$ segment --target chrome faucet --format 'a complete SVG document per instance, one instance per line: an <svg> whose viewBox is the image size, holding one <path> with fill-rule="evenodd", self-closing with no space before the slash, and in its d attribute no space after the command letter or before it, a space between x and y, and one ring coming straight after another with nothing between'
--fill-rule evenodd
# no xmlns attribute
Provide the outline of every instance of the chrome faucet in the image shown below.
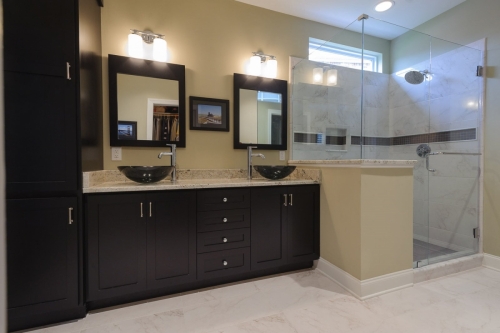
<svg viewBox="0 0 500 333"><path fill-rule="evenodd" d="M174 182L176 181L176 144L168 144L165 146L170 146L171 148L171 152L161 152L158 156L159 160L160 159L164 156L171 156L171 164L174 168L172 172L171 181Z"/></svg>
<svg viewBox="0 0 500 333"><path fill-rule="evenodd" d="M247 149L247 165L248 169L247 172L247 176L248 180L252 180L252 157L260 157L265 160L265 156L262 154L252 154L252 149L257 148L256 146L248 146Z"/></svg>

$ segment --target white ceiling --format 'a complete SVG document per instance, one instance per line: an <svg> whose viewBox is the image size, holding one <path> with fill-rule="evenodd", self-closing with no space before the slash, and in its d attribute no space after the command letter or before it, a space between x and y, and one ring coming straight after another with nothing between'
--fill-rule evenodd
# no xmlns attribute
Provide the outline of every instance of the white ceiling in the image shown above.
<svg viewBox="0 0 500 333"><path fill-rule="evenodd" d="M354 21L362 14L366 14L380 20L411 29L431 19L467 0L395 0L395 6L386 12L380 13L374 10L375 5L382 0L235 0L240 2L326 24L342 28L346 27ZM398 29L391 25L372 20L367 26L367 33L371 35L391 40L405 32L405 29ZM360 32L360 24L354 24L348 29Z"/></svg>

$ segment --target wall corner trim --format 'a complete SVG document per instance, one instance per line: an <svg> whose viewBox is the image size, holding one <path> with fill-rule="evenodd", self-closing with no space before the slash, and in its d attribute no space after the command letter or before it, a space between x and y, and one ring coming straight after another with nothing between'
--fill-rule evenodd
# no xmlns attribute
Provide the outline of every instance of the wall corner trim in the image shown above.
<svg viewBox="0 0 500 333"><path fill-rule="evenodd" d="M484 252L483 266L497 271L500 271L500 257L485 253Z"/></svg>
<svg viewBox="0 0 500 333"><path fill-rule="evenodd" d="M365 280L359 280L326 260L320 257L317 264L317 270L340 285L360 300L365 300L384 294L413 286L413 269L409 269L369 279Z"/></svg>

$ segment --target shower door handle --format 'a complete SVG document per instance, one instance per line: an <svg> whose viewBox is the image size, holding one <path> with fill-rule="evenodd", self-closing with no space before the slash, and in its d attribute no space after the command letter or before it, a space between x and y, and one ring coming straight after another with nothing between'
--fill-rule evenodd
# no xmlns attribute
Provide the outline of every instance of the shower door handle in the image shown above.
<svg viewBox="0 0 500 333"><path fill-rule="evenodd" d="M479 156L483 154L481 153L476 153L458 152L434 152L427 155L468 155Z"/></svg>
<svg viewBox="0 0 500 333"><path fill-rule="evenodd" d="M429 166L429 156L434 155L466 155L479 156L483 154L481 153L475 153L457 152L433 152L435 153L430 153L426 155L426 168L429 172L433 172L437 171L434 169L430 169Z"/></svg>
<svg viewBox="0 0 500 333"><path fill-rule="evenodd" d="M430 169L429 166L429 155L430 155L432 154L428 154L426 157L426 169L430 172L434 172L437 170L433 169Z"/></svg>

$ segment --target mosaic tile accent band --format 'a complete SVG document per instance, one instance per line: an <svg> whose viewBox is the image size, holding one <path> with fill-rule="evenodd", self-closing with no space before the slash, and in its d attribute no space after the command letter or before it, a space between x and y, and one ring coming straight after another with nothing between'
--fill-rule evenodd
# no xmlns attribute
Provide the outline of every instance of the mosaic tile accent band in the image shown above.
<svg viewBox="0 0 500 333"><path fill-rule="evenodd" d="M457 130L414 135L395 137L363 137L363 144L373 146L392 146L428 143L477 140L477 128L471 128L469 129ZM294 142L301 143L321 143L322 134L294 133ZM330 136L326 136L325 141L326 145L346 145L346 137ZM351 136L351 145L360 145L361 141L360 136Z"/></svg>

